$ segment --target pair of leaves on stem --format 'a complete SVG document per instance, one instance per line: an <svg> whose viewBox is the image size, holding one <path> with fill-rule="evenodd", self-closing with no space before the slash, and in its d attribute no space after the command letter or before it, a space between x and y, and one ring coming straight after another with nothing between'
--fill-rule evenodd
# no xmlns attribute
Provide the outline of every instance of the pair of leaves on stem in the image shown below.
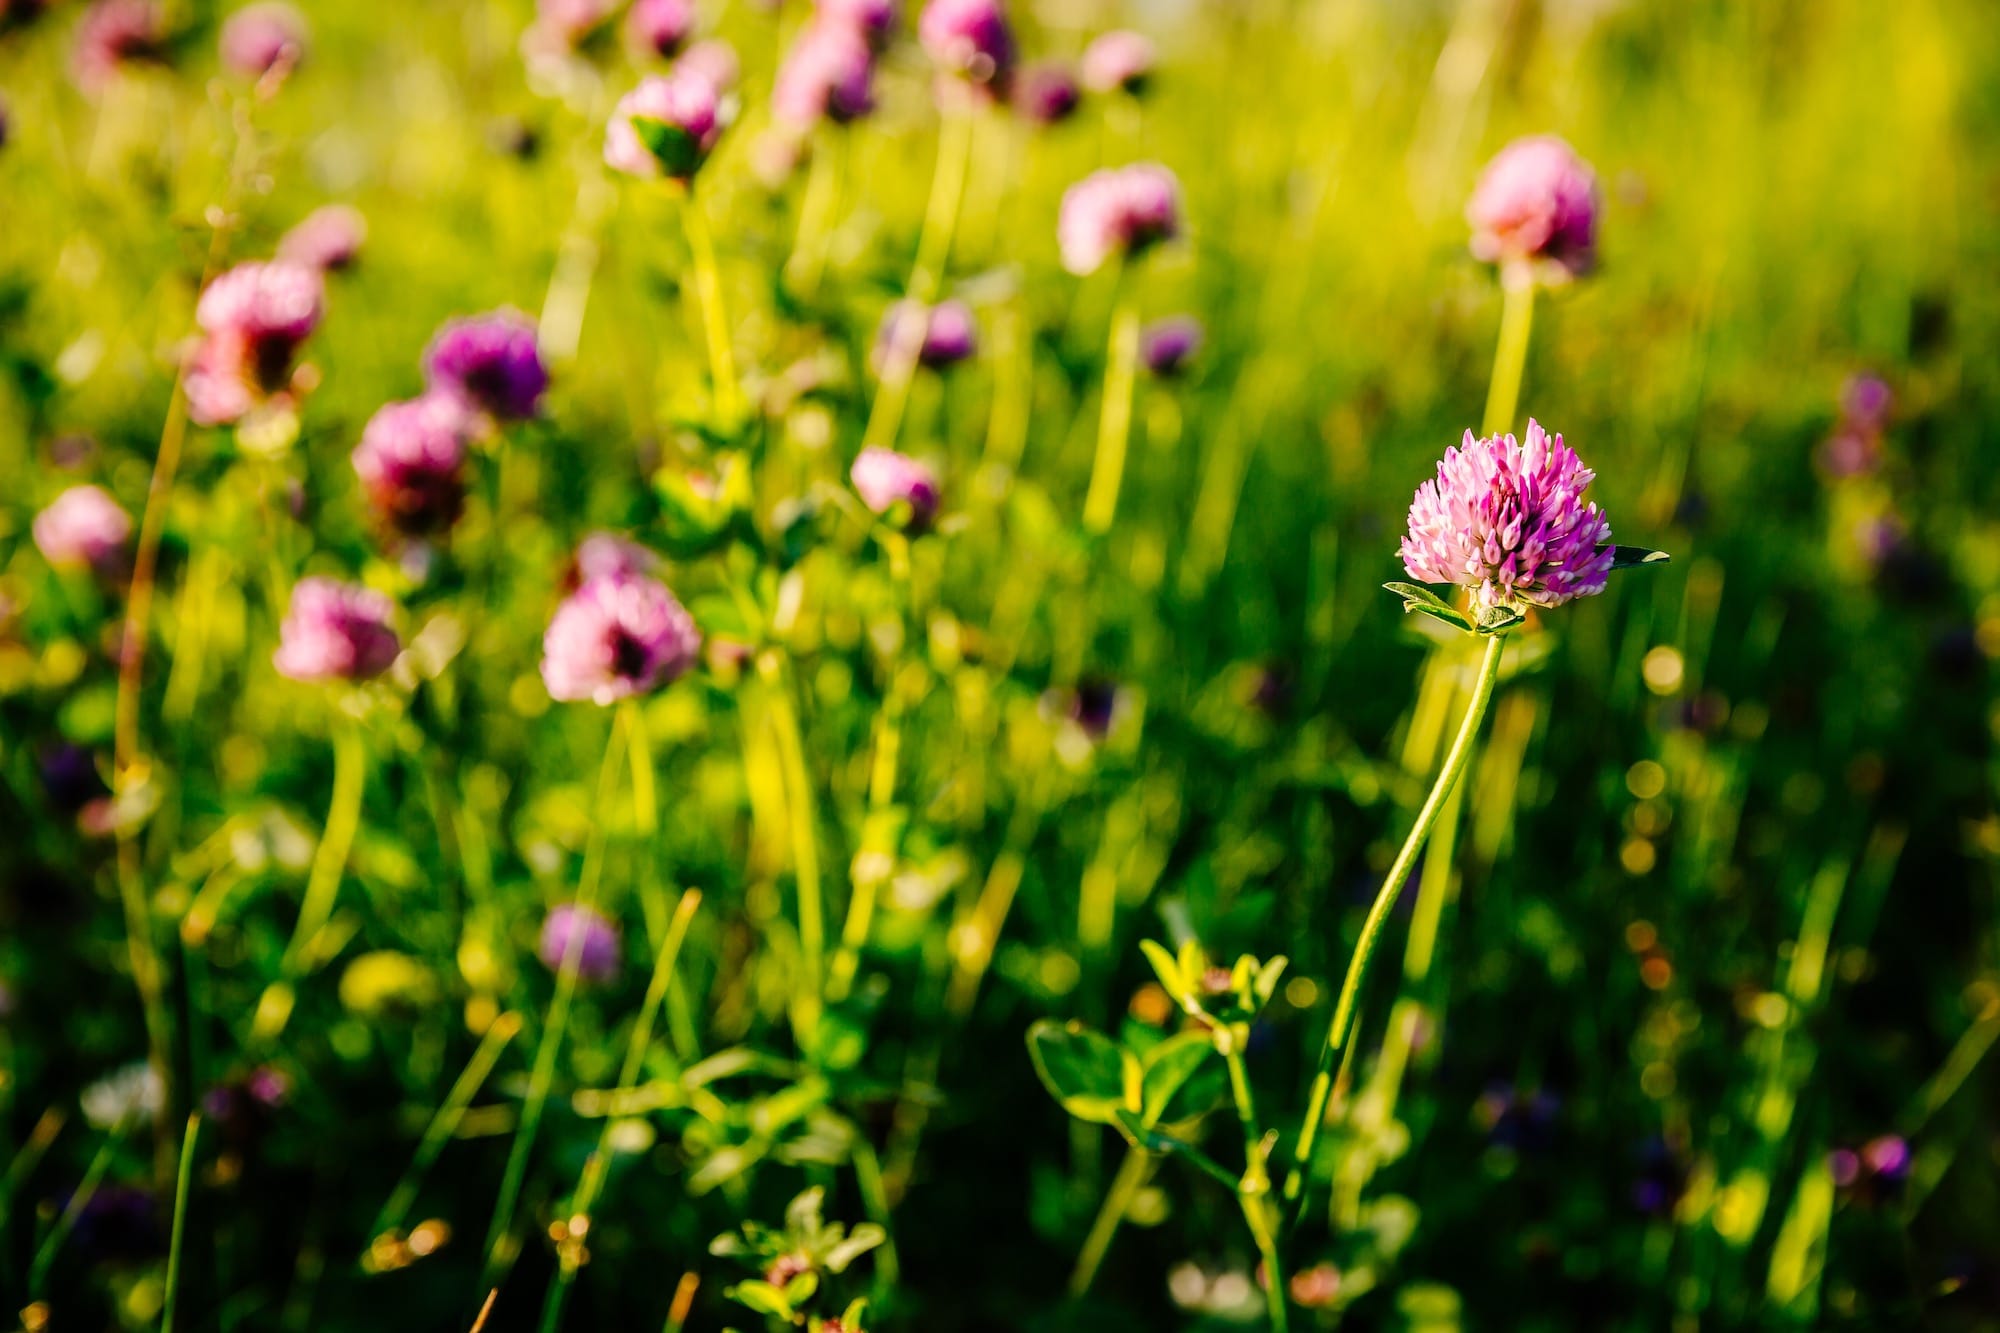
<svg viewBox="0 0 2000 1333"><path fill-rule="evenodd" d="M1510 629L1522 622L1524 615L1519 609L1507 606L1486 608L1478 613L1477 619L1452 606L1425 586L1403 582L1389 582L1383 586L1403 599L1405 611L1429 615L1467 633L1489 635ZM1613 572L1669 562L1670 556L1664 552L1639 547L1611 546Z"/></svg>
<svg viewBox="0 0 2000 1333"><path fill-rule="evenodd" d="M1165 1038L1137 1052L1078 1022L1041 1021L1031 1027L1026 1038L1031 1059L1042 1083L1069 1114L1084 1121L1113 1126L1137 1147L1154 1152L1175 1150L1167 1129L1188 1126L1219 1105L1226 1091L1226 1070L1213 1057L1214 1044L1208 1032L1189 1031Z"/></svg>

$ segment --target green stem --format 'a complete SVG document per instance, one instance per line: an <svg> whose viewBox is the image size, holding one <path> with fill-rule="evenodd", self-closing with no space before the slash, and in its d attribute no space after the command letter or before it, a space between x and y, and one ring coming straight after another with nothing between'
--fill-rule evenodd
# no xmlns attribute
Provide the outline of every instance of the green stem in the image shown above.
<svg viewBox="0 0 2000 1333"><path fill-rule="evenodd" d="M282 970L288 977L300 971L315 938L331 917L341 877L358 828L364 779L365 755L360 728L350 719L338 716L334 722L333 742L334 764L333 791L327 819L311 869L297 924L283 958Z"/></svg>
<svg viewBox="0 0 2000 1333"><path fill-rule="evenodd" d="M1510 429L1516 413L1532 325L1536 289L1532 277L1526 274L1503 274L1503 305L1499 337L1481 432L1487 436L1504 433Z"/></svg>
<svg viewBox="0 0 2000 1333"><path fill-rule="evenodd" d="M823 135L813 146L808 178L801 204L798 228L793 250L783 273L794 298L805 303L815 298L826 264L830 240L842 190L848 136L837 130Z"/></svg>
<svg viewBox="0 0 2000 1333"><path fill-rule="evenodd" d="M519 1015L511 1011L500 1015L489 1025L476 1050L432 1118L411 1161L368 1232L371 1241L400 1232L403 1221L417 1196L427 1172L457 1129L467 1106L485 1081L503 1051L522 1026Z"/></svg>
<svg viewBox="0 0 2000 1333"><path fill-rule="evenodd" d="M791 828L801 944L805 973L799 1001L801 1037L815 1029L823 991L825 936L823 894L820 874L815 805L798 715L793 701L791 682L774 655L762 663L783 770Z"/></svg>
<svg viewBox="0 0 2000 1333"><path fill-rule="evenodd" d="M1262 1134L1239 1041L1232 1040L1225 1055L1235 1107L1244 1132L1246 1171L1236 1188L1241 1210L1265 1265L1267 1307L1274 1333L1286 1333L1288 1322L1285 1276L1275 1234L1276 1213L1269 1196L1270 1186L1269 1175L1262 1163Z"/></svg>
<svg viewBox="0 0 2000 1333"><path fill-rule="evenodd" d="M1080 1253L1069 1281L1069 1292L1072 1297L1080 1297L1088 1291L1118 1229L1138 1192L1150 1177L1155 1164L1152 1156L1136 1148L1128 1148L1126 1156L1113 1180Z"/></svg>
<svg viewBox="0 0 2000 1333"><path fill-rule="evenodd" d="M198 1113L188 1116L178 1172L164 1297L161 1333L174 1333L184 1253L184 1242L200 1117Z"/></svg>
<svg viewBox="0 0 2000 1333"><path fill-rule="evenodd" d="M683 215L708 347L717 411L723 425L732 429L741 423L743 406L725 308L719 266L707 217L695 192L690 188L684 203Z"/></svg>
<svg viewBox="0 0 2000 1333"><path fill-rule="evenodd" d="M1489 636L1468 708L1440 772L1366 917L1340 992L1326 1041L1322 1047L1297 1150L1294 1168L1286 1182L1285 1197L1303 1205L1313 1152L1333 1085L1335 1060L1346 1044L1355 1008L1373 955L1390 912L1451 791L1469 759L1478 730L1490 703L1505 643L1504 632Z"/></svg>
<svg viewBox="0 0 2000 1333"><path fill-rule="evenodd" d="M1096 454L1082 517L1086 531L1097 536L1109 530L1115 517L1129 441L1140 329L1137 301L1123 283L1112 318Z"/></svg>
<svg viewBox="0 0 2000 1333"><path fill-rule="evenodd" d="M947 107L943 116L932 188L917 252L906 292L919 314L925 316L935 300L954 237L971 154L972 119L965 107ZM927 318L906 318L897 322L883 360L879 386L864 435L863 447L891 447L898 432L928 323Z"/></svg>

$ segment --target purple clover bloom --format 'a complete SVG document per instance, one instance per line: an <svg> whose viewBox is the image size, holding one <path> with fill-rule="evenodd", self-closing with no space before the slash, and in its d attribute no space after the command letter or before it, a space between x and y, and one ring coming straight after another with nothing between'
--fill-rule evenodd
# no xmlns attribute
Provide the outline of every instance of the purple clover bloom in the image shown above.
<svg viewBox="0 0 2000 1333"><path fill-rule="evenodd" d="M873 110L873 52L859 30L841 23L820 19L808 25L779 68L772 93L775 116L793 129L806 130L823 118L838 124L848 124Z"/></svg>
<svg viewBox="0 0 2000 1333"><path fill-rule="evenodd" d="M1465 211L1473 230L1471 249L1477 259L1555 282L1586 273L1594 264L1600 197L1596 175L1563 139L1545 135L1519 139L1502 150L1483 171Z"/></svg>
<svg viewBox="0 0 2000 1333"><path fill-rule="evenodd" d="M184 378L191 418L201 426L233 423L289 386L295 352L316 327L323 314L323 284L318 270L292 261L243 263L218 277L204 290L196 306L196 321L205 336L189 362Z"/></svg>
<svg viewBox="0 0 2000 1333"><path fill-rule="evenodd" d="M905 320L923 320L923 332L918 357L921 364L934 369L942 369L970 358L977 350L977 322L969 307L959 300L948 299L923 312L915 301L901 300L885 309L876 344L876 357L878 364L886 360L888 351L900 338Z"/></svg>
<svg viewBox="0 0 2000 1333"><path fill-rule="evenodd" d="M583 981L601 984L615 979L620 969L621 955L620 937L616 925L596 909L577 904L563 904L552 909L546 918L539 938L538 955L551 972L560 972L567 957L574 949L576 974Z"/></svg>
<svg viewBox="0 0 2000 1333"><path fill-rule="evenodd" d="M330 204L315 210L288 231L278 243L278 258L323 272L344 270L354 263L366 238L367 222L358 210L343 204Z"/></svg>
<svg viewBox="0 0 2000 1333"><path fill-rule="evenodd" d="M635 51L661 58L671 57L687 43L695 28L697 16L693 0L634 0L626 21L627 44Z"/></svg>
<svg viewBox="0 0 2000 1333"><path fill-rule="evenodd" d="M1001 0L929 0L919 19L919 39L932 60L947 73L960 77L975 88L1005 89L1009 85L1016 58L1015 41Z"/></svg>
<svg viewBox="0 0 2000 1333"><path fill-rule="evenodd" d="M734 49L724 40L711 38L695 42L685 50L676 63L675 72L686 76L704 79L713 88L718 100L734 90L740 78L740 62Z"/></svg>
<svg viewBox="0 0 2000 1333"><path fill-rule="evenodd" d="M1857 429L1868 432L1879 432L1886 424L1893 405L1893 393L1885 381L1872 373L1852 376L1844 385L1841 396L1841 409L1844 422Z"/></svg>
<svg viewBox="0 0 2000 1333"><path fill-rule="evenodd" d="M619 100L607 127L604 158L611 168L636 177L690 180L713 149L728 121L719 86L708 70L690 66L693 50L666 76L649 76Z"/></svg>
<svg viewBox="0 0 2000 1333"><path fill-rule="evenodd" d="M415 400L386 404L370 419L352 456L353 465L374 509L392 530L406 536L424 536L448 530L461 516L465 494L464 465L467 454L468 419L461 403L450 396L431 394Z"/></svg>
<svg viewBox="0 0 2000 1333"><path fill-rule="evenodd" d="M368 589L314 576L300 581L293 590L289 611L280 627L280 644L273 661L280 674L302 682L373 679L388 669L399 652L399 640L389 625L394 606L384 594Z"/></svg>
<svg viewBox="0 0 2000 1333"><path fill-rule="evenodd" d="M1477 439L1468 430L1460 447L1448 449L1433 479L1418 488L1409 512L1409 530L1401 545L1401 558L1411 577L1422 582L1456 584L1472 590L1481 608L1526 603L1547 607L1603 591L1612 565L1610 525L1598 507L1582 498L1594 475L1558 435L1551 436L1531 419L1524 444L1510 434Z"/></svg>
<svg viewBox="0 0 2000 1333"><path fill-rule="evenodd" d="M1185 371L1188 364L1199 351L1204 341L1204 328L1200 321L1191 315L1177 315L1164 318L1148 326L1141 335L1140 360L1152 374L1165 378L1177 376Z"/></svg>
<svg viewBox="0 0 2000 1333"><path fill-rule="evenodd" d="M1023 68L1013 88L1012 101L1017 110L1033 124L1052 125L1068 119L1080 104L1080 92L1076 76L1067 64L1058 60L1044 60L1031 63Z"/></svg>
<svg viewBox="0 0 2000 1333"><path fill-rule="evenodd" d="M75 82L88 96L102 93L125 65L163 61L168 47L164 7L156 0L100 0L91 6L78 25L72 57L72 72Z"/></svg>
<svg viewBox="0 0 2000 1333"><path fill-rule="evenodd" d="M908 505L910 526L917 529L925 528L934 516L941 497L941 487L936 473L927 465L890 449L871 447L860 452L851 468L850 479L865 505L879 516L888 516L900 505Z"/></svg>
<svg viewBox="0 0 2000 1333"><path fill-rule="evenodd" d="M898 0L818 0L815 9L819 20L843 24L851 28L878 51L884 48L895 31L899 13Z"/></svg>
<svg viewBox="0 0 2000 1333"><path fill-rule="evenodd" d="M1135 93L1142 91L1149 80L1156 62L1154 43L1142 34L1129 30L1115 30L1103 34L1091 42L1082 56L1081 71L1084 85L1092 91L1106 93L1121 91Z"/></svg>
<svg viewBox="0 0 2000 1333"><path fill-rule="evenodd" d="M280 0L261 0L234 13L223 25L219 41L219 55L224 66L248 79L261 79L275 69L295 67L303 58L306 50L307 30L305 20L296 9Z"/></svg>
<svg viewBox="0 0 2000 1333"><path fill-rule="evenodd" d="M95 485L80 485L64 491L35 517L31 530L36 545L53 566L88 566L103 571L115 565L122 557L133 527L130 517L107 491Z"/></svg>
<svg viewBox="0 0 2000 1333"><path fill-rule="evenodd" d="M610 20L617 7L616 0L537 0L535 28L548 37L573 49L580 47Z"/></svg>
<svg viewBox="0 0 2000 1333"><path fill-rule="evenodd" d="M1096 271L1114 256L1133 256L1160 242L1176 238L1182 230L1179 182L1170 170L1154 163L1099 170L1071 187L1062 200L1057 235L1065 269L1080 277Z"/></svg>
<svg viewBox="0 0 2000 1333"><path fill-rule="evenodd" d="M536 322L519 310L503 309L485 314L449 321L437 332L423 359L427 384L432 393L453 397L466 406L502 420L526 420L537 416L549 378L538 347Z"/></svg>
<svg viewBox="0 0 2000 1333"><path fill-rule="evenodd" d="M651 575L658 567L659 559L652 551L628 539L609 532L597 532L589 535L578 546L573 558L576 585L599 579L616 579Z"/></svg>
<svg viewBox="0 0 2000 1333"><path fill-rule="evenodd" d="M603 706L659 688L687 671L696 662L702 638L691 616L663 583L641 573L588 578L558 607L545 633L542 675L551 697L564 701L588 700Z"/></svg>

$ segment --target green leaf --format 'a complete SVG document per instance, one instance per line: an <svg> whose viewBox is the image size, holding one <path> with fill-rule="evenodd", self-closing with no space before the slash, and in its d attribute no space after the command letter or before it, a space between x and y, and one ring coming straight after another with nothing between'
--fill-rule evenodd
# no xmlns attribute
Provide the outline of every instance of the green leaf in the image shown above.
<svg viewBox="0 0 2000 1333"><path fill-rule="evenodd" d="M671 177L683 179L692 175L703 159L699 140L680 127L649 117L634 116L631 120L634 131L648 150L660 163L664 173Z"/></svg>
<svg viewBox="0 0 2000 1333"><path fill-rule="evenodd" d="M1405 613L1415 612L1428 615L1468 632L1474 629L1473 622L1463 613L1452 607L1430 589L1414 584L1390 581L1382 586L1403 599Z"/></svg>
<svg viewBox="0 0 2000 1333"><path fill-rule="evenodd" d="M780 1290L768 1283L758 1280L746 1280L726 1290L725 1295L756 1312L788 1320L795 1319L795 1309Z"/></svg>
<svg viewBox="0 0 2000 1333"><path fill-rule="evenodd" d="M845 1239L828 1250L822 1261L827 1270L833 1273L841 1273L857 1258L884 1243L888 1233L880 1226L873 1223L859 1223Z"/></svg>
<svg viewBox="0 0 2000 1333"><path fill-rule="evenodd" d="M1282 955L1276 955L1264 962L1255 979L1253 990L1261 1006L1269 1003L1279 981L1288 966L1288 959Z"/></svg>
<svg viewBox="0 0 2000 1333"><path fill-rule="evenodd" d="M1524 614L1516 608L1508 606L1494 606L1482 611L1475 632L1480 635L1490 635L1502 632L1522 623L1525 618Z"/></svg>
<svg viewBox="0 0 2000 1333"><path fill-rule="evenodd" d="M1141 940L1140 949L1150 963L1167 993L1179 1003L1186 1005L1191 994L1191 984L1181 971L1177 961L1165 947L1152 940Z"/></svg>
<svg viewBox="0 0 2000 1333"><path fill-rule="evenodd" d="M1665 552L1639 547L1613 545L1608 547L1601 546L1596 549L1600 552L1609 549L1613 555L1612 567L1614 571L1648 565L1664 564L1670 562L1671 556Z"/></svg>
<svg viewBox="0 0 2000 1333"><path fill-rule="evenodd" d="M1226 1065L1220 1060L1201 1062L1157 1112L1154 1123L1158 1126L1187 1126L1221 1107L1228 1098Z"/></svg>
<svg viewBox="0 0 2000 1333"><path fill-rule="evenodd" d="M1169 1038L1152 1048L1144 1059L1141 1080L1141 1124L1149 1129L1158 1125L1181 1089L1213 1053L1213 1044L1205 1032L1185 1032Z"/></svg>
<svg viewBox="0 0 2000 1333"><path fill-rule="evenodd" d="M1112 1124L1121 1109L1137 1106L1137 1096L1128 1096L1128 1086L1136 1087L1139 1073L1137 1060L1107 1038L1073 1021L1066 1025L1043 1019L1028 1029L1027 1042L1036 1073L1053 1097L1074 1117L1095 1123Z"/></svg>

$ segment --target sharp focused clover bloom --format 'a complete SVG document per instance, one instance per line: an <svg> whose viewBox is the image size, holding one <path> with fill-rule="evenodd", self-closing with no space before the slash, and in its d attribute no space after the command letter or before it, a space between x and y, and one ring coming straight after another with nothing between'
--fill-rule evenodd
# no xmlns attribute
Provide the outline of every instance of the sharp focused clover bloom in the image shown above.
<svg viewBox="0 0 2000 1333"><path fill-rule="evenodd" d="M372 679L387 670L399 653L399 642L389 623L394 608L387 596L370 589L318 577L302 579L293 590L289 610L280 627L280 644L273 661L281 675L304 682Z"/></svg>
<svg viewBox="0 0 2000 1333"><path fill-rule="evenodd" d="M885 310L878 334L875 353L877 364L883 364L898 338L905 320L921 320L924 326L918 358L921 364L933 368L943 368L970 358L976 352L978 341L977 322L969 307L959 300L948 299L924 311L918 303L908 300L895 302Z"/></svg>
<svg viewBox="0 0 2000 1333"><path fill-rule="evenodd" d="M467 420L463 406L454 398L433 394L412 401L391 403L378 410L367 424L351 460L373 507L392 530L407 536L429 535L449 529L461 514L465 494L464 465L467 454Z"/></svg>
<svg viewBox="0 0 2000 1333"><path fill-rule="evenodd" d="M279 242L278 258L325 272L346 269L354 263L367 236L366 218L357 210L344 204L330 204L315 210L286 233Z"/></svg>
<svg viewBox="0 0 2000 1333"><path fill-rule="evenodd" d="M1014 39L1001 0L929 0L919 20L919 39L932 60L943 69L977 87L1006 88L1017 57Z"/></svg>
<svg viewBox="0 0 2000 1333"><path fill-rule="evenodd" d="M222 63L231 70L248 78L260 78L281 66L295 66L304 58L308 30L303 16L289 4L271 0L249 5L230 16L223 26L219 41L219 53Z"/></svg>
<svg viewBox="0 0 2000 1333"><path fill-rule="evenodd" d="M934 516L941 497L941 487L936 472L925 464L893 450L880 447L871 447L861 451L851 468L850 477L855 489L869 509L879 515L888 515L900 504L908 506L912 527L925 527Z"/></svg>
<svg viewBox="0 0 2000 1333"><path fill-rule="evenodd" d="M444 394L500 420L526 420L537 416L549 377L540 353L535 322L522 312L507 309L446 322L427 349L424 361L427 384L433 393Z"/></svg>
<svg viewBox="0 0 2000 1333"><path fill-rule="evenodd" d="M864 36L854 27L822 18L808 25L791 49L777 73L773 91L773 110L779 120L796 129L807 129L823 117L838 124L847 124L867 114L874 106L873 81L874 55Z"/></svg>
<svg viewBox="0 0 2000 1333"><path fill-rule="evenodd" d="M1182 230L1179 182L1170 170L1154 163L1099 170L1071 187L1063 196L1058 225L1058 238L1064 267L1079 277L1094 272L1114 256L1138 254L1156 243L1176 238Z"/></svg>
<svg viewBox="0 0 2000 1333"><path fill-rule="evenodd" d="M1171 377L1184 371L1189 361L1200 351L1204 338L1204 330L1200 321L1191 315L1179 315L1164 318L1147 327L1141 335L1140 359L1148 370L1156 376Z"/></svg>
<svg viewBox="0 0 2000 1333"><path fill-rule="evenodd" d="M34 518L31 532L37 548L54 565L105 568L120 558L133 528L130 517L105 490L92 484L68 488Z"/></svg>
<svg viewBox="0 0 2000 1333"><path fill-rule="evenodd" d="M1156 62L1154 43L1142 34L1129 30L1115 30L1103 34L1091 42L1084 52L1081 62L1082 79L1085 86L1095 92L1106 93L1120 91L1139 93L1149 80Z"/></svg>
<svg viewBox="0 0 2000 1333"><path fill-rule="evenodd" d="M191 418L200 425L218 425L235 421L289 385L295 351L316 327L323 313L323 286L319 271L303 264L282 260L241 264L216 278L203 293L196 308L196 322L205 334L184 375Z"/></svg>
<svg viewBox="0 0 2000 1333"><path fill-rule="evenodd" d="M614 980L620 970L620 937L616 925L594 908L575 904L564 904L553 908L545 919L538 943L538 956L550 970L559 972L574 949L577 977L589 982L602 983Z"/></svg>
<svg viewBox="0 0 2000 1333"><path fill-rule="evenodd" d="M545 633L542 675L551 697L565 701L587 700L604 706L658 688L684 673L697 659L702 637L691 616L663 583L642 573L590 577L559 606Z"/></svg>
<svg viewBox="0 0 2000 1333"><path fill-rule="evenodd" d="M1510 434L1477 439L1468 431L1461 446L1448 449L1433 479L1418 488L1409 512L1409 530L1401 545L1401 557L1410 577L1424 582L1457 584L1471 590L1483 608L1526 603L1547 607L1603 591L1613 563L1610 525L1598 507L1582 498L1594 475L1558 435L1551 436L1531 419L1523 443Z"/></svg>
<svg viewBox="0 0 2000 1333"><path fill-rule="evenodd" d="M692 0L635 0L627 15L626 32L628 43L634 50L658 57L671 57L683 47L692 35L698 19Z"/></svg>
<svg viewBox="0 0 2000 1333"><path fill-rule="evenodd" d="M1559 280L1586 272L1594 265L1599 196L1596 175L1563 139L1552 136L1535 136L1515 141L1500 152L1483 171L1465 212L1473 231L1470 248L1477 259Z"/></svg>
<svg viewBox="0 0 2000 1333"><path fill-rule="evenodd" d="M688 67L692 52L669 75L648 77L619 100L608 124L604 154L605 162L615 170L638 177L690 180L715 146L728 119L717 82L707 70Z"/></svg>

